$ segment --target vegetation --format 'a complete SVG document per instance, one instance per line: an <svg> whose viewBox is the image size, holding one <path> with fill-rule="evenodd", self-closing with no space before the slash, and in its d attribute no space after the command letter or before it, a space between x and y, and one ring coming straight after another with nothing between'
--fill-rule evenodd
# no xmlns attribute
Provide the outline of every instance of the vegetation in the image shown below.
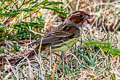
<svg viewBox="0 0 120 80"><path fill-rule="evenodd" d="M119 60L120 52L120 38L119 40L120 34L119 32L120 28L120 0L52 0L1 0L0 3L0 65L5 67L0 68L0 79L3 80L38 80L84 80L88 79L92 80L116 80L120 79L120 58ZM60 56L55 55L54 53L47 52L41 53L39 50L38 56L36 56L31 59L25 57L25 59L21 61L18 65L14 66L12 66L13 61L17 60L17 58L23 56L30 51L34 49L34 48L27 47L27 44L31 43L31 42L40 38L41 38L44 33L50 30L50 26L54 26L59 25L62 21L68 14L72 12L81 9L87 9L89 13L90 13L95 16L95 19L91 25L91 28L87 31L82 31L81 37L80 38L78 42L68 50L65 52L56 52L56 54L61 54L60 55ZM6 64L2 64L2 57L6 57ZM8 60L11 59L11 61Z"/></svg>

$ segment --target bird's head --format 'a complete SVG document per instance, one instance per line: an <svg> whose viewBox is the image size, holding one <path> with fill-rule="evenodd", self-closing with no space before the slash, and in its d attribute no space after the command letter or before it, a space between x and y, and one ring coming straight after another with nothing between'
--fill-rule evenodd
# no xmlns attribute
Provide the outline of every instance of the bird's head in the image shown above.
<svg viewBox="0 0 120 80"><path fill-rule="evenodd" d="M65 22L67 24L71 25L69 26L73 26L77 28L83 27L82 26L86 21L87 23L87 20L91 18L91 15L90 15L83 11L76 11L72 13L65 19L64 23Z"/></svg>

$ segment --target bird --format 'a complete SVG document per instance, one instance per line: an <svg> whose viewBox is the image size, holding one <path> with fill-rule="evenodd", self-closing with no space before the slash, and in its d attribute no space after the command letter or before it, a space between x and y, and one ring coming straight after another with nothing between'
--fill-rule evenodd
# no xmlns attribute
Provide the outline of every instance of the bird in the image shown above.
<svg viewBox="0 0 120 80"><path fill-rule="evenodd" d="M60 25L57 26L59 27L55 27L57 28L53 30L44 35L42 38L35 41L28 45L31 46L37 45L38 46L34 49L38 52L38 50L41 44L41 51L45 51L50 49L50 47L52 52L61 51L65 51L69 49L69 47L73 46L79 39L80 35L80 33L81 29L85 27L86 26L82 26L85 24L85 25L89 24L88 18L89 20L91 17L91 15L83 11L75 11L73 12L69 15L65 19ZM25 57L23 57L19 59L16 63L17 64ZM34 51L30 52L26 55L34 55L30 53L34 53L32 52Z"/></svg>
<svg viewBox="0 0 120 80"><path fill-rule="evenodd" d="M86 24L88 24L90 23L86 20L89 19L91 16L83 11L76 11L72 13L65 19L63 23L59 25L56 29L47 33L47 34L42 37L42 42L41 39L36 40L36 41L29 45L41 44L40 43L40 42L42 43L41 46L41 50L43 51L50 48L51 46L52 51L65 51L70 47L66 45L70 45L70 46L74 44L78 39L78 38L80 35L80 31L83 26L84 23L87 22Z"/></svg>

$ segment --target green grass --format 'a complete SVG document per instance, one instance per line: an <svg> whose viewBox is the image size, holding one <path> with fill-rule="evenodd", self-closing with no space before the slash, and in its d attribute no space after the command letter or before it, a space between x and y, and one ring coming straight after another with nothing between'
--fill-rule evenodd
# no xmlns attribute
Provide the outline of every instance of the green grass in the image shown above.
<svg viewBox="0 0 120 80"><path fill-rule="evenodd" d="M0 60L2 60L2 54L7 55L6 59L17 58L22 56L29 51L30 51L34 48L27 47L23 44L28 44L32 41L39 38L45 33L43 28L47 29L47 26L51 26L58 25L62 22L60 18L61 16L65 17L74 10L79 9L87 8L89 12L95 16L95 22L90 29L86 32L87 31L82 31L81 37L77 43L73 46L71 46L69 50L56 52L56 54L58 54L61 56L58 56L53 53L46 52L42 53L41 52L39 48L39 53L35 57L29 58L25 57L19 64L15 66L10 66L14 63L10 62L7 62L6 68L0 69L0 79L11 80L23 80L47 80L51 77L51 73L53 70L54 64L56 64L55 72L54 75L53 80L87 80L85 79L92 80L116 80L120 79L120 68L119 63L120 65L119 58L120 52L118 44L119 45L120 44L119 39L119 33L118 33L120 25L119 21L120 14L119 16L120 11L119 9L120 1L116 0L112 2L108 1L104 2L100 2L97 0L88 1L80 0L74 0L68 1L70 0L65 0L64 2L58 1L60 2L44 0L40 2L36 0L32 1L32 0L28 1L24 0L18 0L15 4L15 0L3 0L1 1L0 2L0 34ZM110 30L111 26L113 29L113 31ZM2 61L0 61L0 66L1 64Z"/></svg>

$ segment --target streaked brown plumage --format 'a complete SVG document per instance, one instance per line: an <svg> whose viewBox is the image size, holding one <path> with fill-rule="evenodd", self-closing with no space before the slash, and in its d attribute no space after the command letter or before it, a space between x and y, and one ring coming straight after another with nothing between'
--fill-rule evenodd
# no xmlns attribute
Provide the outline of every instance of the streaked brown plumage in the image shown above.
<svg viewBox="0 0 120 80"><path fill-rule="evenodd" d="M89 19L90 17L91 16L83 11L76 11L72 13L65 19L65 21L63 23L58 26L55 30L50 32L46 35L43 37L42 44L42 48L40 49L45 50L50 47L53 49L56 48L60 47L63 45L59 46L55 46L55 45L66 41L70 39L79 37L80 33L80 29L84 26L81 25L86 21L87 21L88 17ZM41 39L40 39L36 41L31 44L32 45L38 44L39 46Z"/></svg>

